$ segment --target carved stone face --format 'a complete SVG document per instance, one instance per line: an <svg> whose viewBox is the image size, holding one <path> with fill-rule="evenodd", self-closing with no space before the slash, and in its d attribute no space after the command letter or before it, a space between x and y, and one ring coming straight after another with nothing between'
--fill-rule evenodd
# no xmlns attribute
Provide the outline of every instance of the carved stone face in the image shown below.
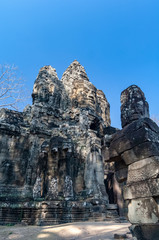
<svg viewBox="0 0 159 240"><path fill-rule="evenodd" d="M56 81L59 81L56 72L56 70L50 66L46 66L46 67L41 68L37 78L34 85L33 90L32 96L33 98L33 103L38 102L47 102L49 101L49 97L53 95L55 89L56 83Z"/></svg>
<svg viewBox="0 0 159 240"><path fill-rule="evenodd" d="M145 98L144 94L138 86L134 85L132 85L121 93L121 115L122 127L123 127L135 120L136 120L142 117L149 117L149 106Z"/></svg>

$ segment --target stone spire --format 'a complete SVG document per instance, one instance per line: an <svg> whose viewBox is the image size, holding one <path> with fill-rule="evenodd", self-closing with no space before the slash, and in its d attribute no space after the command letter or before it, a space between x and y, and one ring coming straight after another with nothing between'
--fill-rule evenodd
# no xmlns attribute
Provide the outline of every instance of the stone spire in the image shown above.
<svg viewBox="0 0 159 240"><path fill-rule="evenodd" d="M103 92L99 90L90 82L83 66L76 60L71 63L71 64L66 70L64 73L62 77L62 82L64 86L65 90L69 97L70 103L71 101L72 110L75 111L74 109L81 111L81 109L85 109L93 111L95 115L97 114L99 118L99 116L103 119L106 126L110 126L110 115L109 111L110 107L108 102Z"/></svg>
<svg viewBox="0 0 159 240"><path fill-rule="evenodd" d="M135 85L131 85L131 86L124 90L121 94L121 117L122 127L124 127L135 120L145 117L149 117L149 106L147 102L144 94L141 89L137 86Z"/></svg>
<svg viewBox="0 0 159 240"><path fill-rule="evenodd" d="M60 82L57 75L56 70L56 69L49 65L41 68L37 77L34 84L32 96L33 98L33 103L45 102L45 103L49 101L50 95L52 96L56 85Z"/></svg>
<svg viewBox="0 0 159 240"><path fill-rule="evenodd" d="M71 80L71 82L76 79L80 80L84 80L89 81L88 77L83 66L76 60L74 60L66 70L63 74L62 79L62 80L64 83L68 81L70 82Z"/></svg>

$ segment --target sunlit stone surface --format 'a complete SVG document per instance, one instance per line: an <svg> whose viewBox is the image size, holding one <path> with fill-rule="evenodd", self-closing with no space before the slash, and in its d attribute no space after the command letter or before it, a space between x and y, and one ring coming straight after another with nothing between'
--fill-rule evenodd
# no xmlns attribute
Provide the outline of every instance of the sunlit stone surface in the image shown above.
<svg viewBox="0 0 159 240"><path fill-rule="evenodd" d="M49 66L41 68L34 84L32 96L33 100L32 106L27 106L22 113L6 109L0 109L0 223L15 223L23 221L32 224L44 225L77 221L98 220L112 220L120 221L128 218L133 225L133 232L140 239L156 239L159 217L159 128L149 117L149 106L141 89L136 84L129 87L121 93L121 114L122 130L117 129L110 126L110 119L109 104L103 92L97 89L89 80L84 68L75 60L65 71L60 81L55 69ZM146 236L148 228L151 234L143 238L139 235Z"/></svg>
<svg viewBox="0 0 159 240"><path fill-rule="evenodd" d="M110 125L110 121L109 104L103 92L98 90L89 80L84 69L76 59L66 70L63 75L61 80L59 80L55 69L50 66L46 66L40 69L39 73L35 81L32 94L33 102L33 106L27 106L22 113L6 109L0 110L0 142L1 146L0 151L0 201L1 209L0 218L1 222L15 221L25 220L29 223L45 224L63 222L67 222L77 220L100 219L105 219L107 214L106 205L109 201L104 182L104 163L102 155L102 139L105 133L105 129Z"/></svg>

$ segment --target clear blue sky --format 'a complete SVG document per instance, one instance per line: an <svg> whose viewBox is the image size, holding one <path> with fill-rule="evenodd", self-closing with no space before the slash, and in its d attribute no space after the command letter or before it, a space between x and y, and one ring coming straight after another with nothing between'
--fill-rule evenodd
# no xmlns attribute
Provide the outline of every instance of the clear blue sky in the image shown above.
<svg viewBox="0 0 159 240"><path fill-rule="evenodd" d="M72 61L76 59L84 66L91 82L99 89L103 90L111 106L111 114L112 126L120 127L120 92L132 84L136 84L143 90L149 103L151 115L159 116L159 13L159 0L0 0L0 64L9 63L18 66L29 89L32 90L34 81L38 73L40 67L47 65L51 65L56 68L59 78Z"/></svg>

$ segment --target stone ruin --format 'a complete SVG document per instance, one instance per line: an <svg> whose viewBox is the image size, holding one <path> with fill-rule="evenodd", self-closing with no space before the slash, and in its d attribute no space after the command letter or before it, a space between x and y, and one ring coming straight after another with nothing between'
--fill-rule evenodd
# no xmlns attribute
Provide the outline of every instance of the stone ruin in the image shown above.
<svg viewBox="0 0 159 240"><path fill-rule="evenodd" d="M121 93L121 114L122 130L118 130L112 137L109 146L107 156L104 161L113 162L114 164L114 173L116 181L118 185L118 191L119 197L117 197L117 201L120 212L127 214L128 219L132 224L131 230L138 240L155 240L159 239L159 161L159 127L149 117L149 107L147 102L146 102L144 94L139 87L132 85Z"/></svg>
<svg viewBox="0 0 159 240"><path fill-rule="evenodd" d="M121 114L122 130L117 129L110 126L110 106L103 92L99 90L90 82L84 69L78 61L74 61L65 71L60 81L57 76L56 70L49 65L41 68L34 85L32 96L33 104L26 106L23 112L19 112L7 109L0 109L0 213L0 224L23 222L40 225L53 224L77 221L100 220L122 221L127 218L132 224L132 231L138 239L158 239L159 233L158 227L159 213L159 128L149 117L149 107L144 95L140 88L132 85L121 93Z"/></svg>

